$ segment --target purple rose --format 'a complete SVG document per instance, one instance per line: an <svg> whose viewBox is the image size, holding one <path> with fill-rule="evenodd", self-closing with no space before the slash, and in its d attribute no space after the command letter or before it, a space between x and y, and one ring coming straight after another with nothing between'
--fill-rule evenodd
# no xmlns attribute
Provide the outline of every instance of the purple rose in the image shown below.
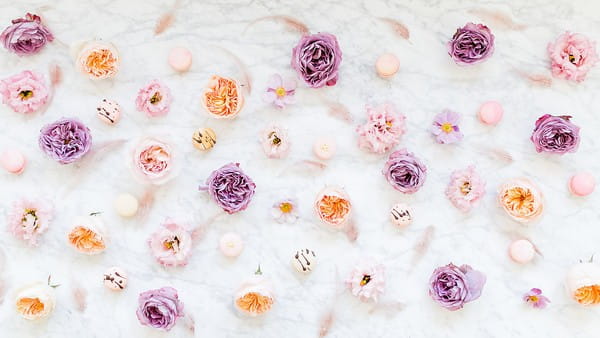
<svg viewBox="0 0 600 338"><path fill-rule="evenodd" d="M413 193L419 190L425 181L427 168L419 159L405 149L401 149L390 154L389 158L384 167L383 173L390 184L397 190L403 193Z"/></svg>
<svg viewBox="0 0 600 338"><path fill-rule="evenodd" d="M336 84L338 77L338 69L342 59L342 53L337 40L334 35L327 33L320 33L316 34L303 36L296 47L292 51L291 65L297 72L300 78L302 78L309 87L318 88L325 86L332 86Z"/></svg>
<svg viewBox="0 0 600 338"><path fill-rule="evenodd" d="M447 44L449 54L456 63L460 65L466 65L475 64L484 61L493 54L494 48L494 36L488 27L481 24L467 23L464 27L457 29L451 40Z"/></svg>
<svg viewBox="0 0 600 338"><path fill-rule="evenodd" d="M151 327L168 331L174 326L178 317L183 317L183 303L179 300L177 292L173 287L163 287L159 289L149 290L141 293L138 300L139 304L136 313L140 324Z"/></svg>
<svg viewBox="0 0 600 338"><path fill-rule="evenodd" d="M54 38L50 31L42 24L39 16L28 13L24 18L12 20L12 25L6 28L0 35L0 40L8 50L15 53L20 56L35 54L43 48L47 42L53 41Z"/></svg>
<svg viewBox="0 0 600 338"><path fill-rule="evenodd" d="M71 118L64 118L53 123L46 125L41 129L39 139L39 146L46 154L57 161L62 164L68 164L74 162L84 156L91 149L92 137L90 131L84 124L77 119Z"/></svg>
<svg viewBox="0 0 600 338"><path fill-rule="evenodd" d="M537 152L546 152L562 154L569 152L574 152L577 150L580 139L579 132L580 128L574 124L570 122L571 116L554 116L549 114L545 114L536 121L534 129L530 139L534 143Z"/></svg>
<svg viewBox="0 0 600 338"><path fill-rule="evenodd" d="M207 190L210 195L221 208L228 213L232 214L236 212L245 210L250 202L254 194L256 185L249 176L246 175L239 167L239 163L230 163L214 171L206 181L206 186L200 186L199 190Z"/></svg>
<svg viewBox="0 0 600 338"><path fill-rule="evenodd" d="M486 276L482 273L473 269L468 265L464 265L457 267L451 263L445 266L436 268L430 278L429 293L433 300L445 308L451 311L459 310L467 303L475 300L480 297L484 285L486 281Z"/></svg>

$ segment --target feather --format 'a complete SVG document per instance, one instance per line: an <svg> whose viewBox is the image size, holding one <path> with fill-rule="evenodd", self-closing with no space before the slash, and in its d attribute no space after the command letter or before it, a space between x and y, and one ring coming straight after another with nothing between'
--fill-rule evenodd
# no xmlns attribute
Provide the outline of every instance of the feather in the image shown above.
<svg viewBox="0 0 600 338"><path fill-rule="evenodd" d="M347 237L351 242L355 242L357 240L358 236L358 229L355 223L352 219L347 225L344 230L345 233Z"/></svg>
<svg viewBox="0 0 600 338"><path fill-rule="evenodd" d="M301 33L305 35L309 34L309 29L305 24L298 20L289 16L285 15L272 15L274 16L269 16L258 18L250 22L245 29L244 32L253 25L259 22L264 21L274 21L279 23L283 23L289 30L294 31Z"/></svg>
<svg viewBox="0 0 600 338"><path fill-rule="evenodd" d="M86 297L87 299L87 291L81 287L79 286L74 286L72 292L73 297L77 310L81 312L84 312L87 306Z"/></svg>
<svg viewBox="0 0 600 338"><path fill-rule="evenodd" d="M187 313L186 314L184 317L184 324L187 329L193 333L195 333L195 321L191 315Z"/></svg>
<svg viewBox="0 0 600 338"><path fill-rule="evenodd" d="M340 103L330 101L326 101L329 107L328 111L331 116L335 117L347 122L352 123L353 119L350 113L348 108L344 105Z"/></svg>
<svg viewBox="0 0 600 338"><path fill-rule="evenodd" d="M157 187L152 185L147 187L144 192L140 200L139 200L137 216L143 224L149 214L152 207L154 203L155 198L155 194Z"/></svg>
<svg viewBox="0 0 600 338"><path fill-rule="evenodd" d="M319 330L319 337L325 337L329 332L333 324L334 320L334 316L333 311L329 311L321 320Z"/></svg>
<svg viewBox="0 0 600 338"><path fill-rule="evenodd" d="M252 80L251 76L245 64L241 61L237 55L226 49L218 46L212 46L212 47L220 50L224 53L228 55L235 63L238 68L242 74L242 78L243 82L242 86L247 90L248 95L250 95L252 90L252 83L251 85Z"/></svg>
<svg viewBox="0 0 600 338"><path fill-rule="evenodd" d="M514 162L514 159L512 155L507 151L502 149L497 148L493 148L489 147L491 148L485 148L480 151L481 154L488 156L491 160L504 163L507 164Z"/></svg>
<svg viewBox="0 0 600 338"><path fill-rule="evenodd" d="M517 73L521 76L525 78L534 85L536 85L542 87L551 87L552 85L552 80L553 79L548 76L541 74L532 74L524 72L525 71L516 70Z"/></svg>
<svg viewBox="0 0 600 338"><path fill-rule="evenodd" d="M522 24L515 23L511 17L503 12L480 8L476 8L474 9L470 9L468 12L496 25L496 26L501 27L506 29L517 30L522 30L526 28L526 26Z"/></svg>
<svg viewBox="0 0 600 338"><path fill-rule="evenodd" d="M327 166L327 164L318 161L310 160L302 160L304 161L300 161L299 164L304 165L311 168L316 169L324 170Z"/></svg>
<svg viewBox="0 0 600 338"><path fill-rule="evenodd" d="M158 35L162 33L174 23L175 19L175 10L179 7L180 1L181 0L176 0L171 10L168 11L159 17L159 18L155 27L154 31L155 35Z"/></svg>
<svg viewBox="0 0 600 338"><path fill-rule="evenodd" d="M405 306L405 304L401 302L397 301L388 301L386 302L379 302L374 305L370 308L368 312L371 314L377 311L382 311L387 315L389 316L394 315L398 312L404 310Z"/></svg>
<svg viewBox="0 0 600 338"><path fill-rule="evenodd" d="M58 64L54 64L50 66L49 74L50 80L52 87L55 87L62 82L62 70Z"/></svg>
<svg viewBox="0 0 600 338"><path fill-rule="evenodd" d="M0 249L0 273L1 271L0 280L0 305L2 304L4 300L4 296L7 288L6 287L6 283L4 279L3 278L6 274L6 266L5 268L6 261L4 251Z"/></svg>
<svg viewBox="0 0 600 338"><path fill-rule="evenodd" d="M435 229L433 225L429 225L423 232L420 238L415 244L413 248L414 253L413 256L413 264L416 264L426 253L429 248L434 235Z"/></svg>
<svg viewBox="0 0 600 338"><path fill-rule="evenodd" d="M403 24L395 19L383 17L377 18L389 25L396 34L405 39L408 40L410 39L410 32L408 28Z"/></svg>

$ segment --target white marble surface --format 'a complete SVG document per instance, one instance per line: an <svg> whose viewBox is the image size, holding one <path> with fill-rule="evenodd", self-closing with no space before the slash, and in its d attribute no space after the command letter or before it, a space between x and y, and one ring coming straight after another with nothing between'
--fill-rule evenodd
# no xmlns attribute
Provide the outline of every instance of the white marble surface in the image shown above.
<svg viewBox="0 0 600 338"><path fill-rule="evenodd" d="M29 249L4 231L0 243L9 258L6 270L0 272L10 287L0 310L0 337L161 337L169 335L138 325L135 312L140 291L173 285L196 322L196 337L316 337L321 316L335 304L335 320L330 337L595 337L600 331L599 308L581 308L567 297L562 283L569 265L598 252L600 192L583 199L569 196L566 180L579 168L599 172L598 150L600 66L592 70L587 81L577 85L558 80L549 88L533 87L517 71L550 74L545 45L566 29L600 40L600 4L592 1L311 1L183 1L173 26L160 36L151 33L159 16L170 7L159 1L0 1L0 26L30 11L41 14L58 39L37 56L20 58L0 50L0 77L30 68L45 72L53 61L61 65L66 77L47 113L24 117L1 105L0 148L19 147L30 160L23 176L0 173L0 205L4 215L11 202L20 196L47 196L56 202L56 218L37 249ZM40 126L64 116L78 117L90 126L95 142L142 136L156 131L171 133L186 164L179 176L157 193L157 205L145 224L119 219L111 205L119 192L141 193L145 188L134 181L126 166L127 148L116 149L90 168L74 192L64 189L79 168L59 165L42 155L36 143ZM213 169L235 160L257 182L257 193L247 212L219 217L195 249L187 267L171 269L160 267L151 256L145 240L169 215L199 223L219 211L197 187ZM306 23L313 30L336 34L344 54L338 86L316 90L299 87L297 104L281 112L263 103L260 98L270 74L294 75L289 65L291 49L300 37L277 23L265 21L246 27L254 18L286 13ZM356 148L355 124L365 121L365 105L392 102L407 116L408 131L400 143L424 160L429 170L426 184L417 194L405 196L392 189L380 173L386 156L369 155ZM502 11L526 28L512 31L487 21L496 36L496 52L488 62L471 68L457 67L446 54L445 44L456 28L469 21L485 21L468 12L475 7ZM233 60L213 46L225 48L240 56L252 73L254 90L240 116L231 122L210 120L199 105L201 89L211 74L240 76ZM433 268L449 263L469 263L489 277L481 298L456 313L438 307L427 295L427 283ZM394 313L371 309L346 293L336 297L336 269L343 278L360 255L377 256L387 267L387 289L382 300L403 302L404 310ZM505 178L528 176L540 186L547 198L543 220L527 228L510 221L495 204L496 189ZM327 232L318 225L310 204L318 191L326 184L344 185L354 202L360 237L353 245L342 234ZM537 154L528 138L536 118L543 113L572 114L583 130L579 152L561 157ZM113 42L122 53L123 69L114 81L90 82L75 72L67 45L96 37ZM260 319L239 318L231 306L233 289L259 265L277 286L277 303L270 315ZM20 284L45 279L50 273L59 286L57 309L48 320L34 323L23 320L14 312L12 294ZM93 257L79 255L66 246L66 233L74 216L101 210L109 226L111 241L105 254ZM481 205L467 216L453 208L443 193L451 171L475 163L489 184ZM172 111L167 117L150 120L134 109L136 90L155 77L166 82L175 95ZM457 146L436 145L427 129L434 115L446 107L462 113L465 139ZM257 140L258 131L273 120L288 127L293 142L291 155L285 160L266 160ZM324 172L314 174L295 169L295 162L312 158L311 144L319 135L333 135L339 143L338 153ZM506 254L509 241L520 236L529 237L545 255L522 267L510 261ZM293 195L300 200L301 218L295 225L276 224L268 214L274 200ZM308 278L299 278L290 268L289 257L299 247L312 247L320 257L319 267ZM114 127L103 125L95 116L94 106L103 97L117 100L125 109L124 119ZM221 233L237 230L246 240L246 249L237 260L227 260L216 250ZM505 106L505 118L498 127L484 127L474 116L479 104L493 98ZM388 224L387 210L398 200L414 206L417 220L403 232ZM195 55L191 72L177 75L165 63L169 48L185 44ZM102 288L102 272L114 264L128 269L131 284L120 294ZM389 82L376 77L373 61L385 51L396 53L402 62L399 74ZM210 126L218 133L218 145L209 153L199 153L189 142L195 127ZM437 228L430 251L414 266L412 247L429 224ZM533 287L541 287L553 303L546 310L535 310L522 303L522 294ZM322 97L347 104L356 122L349 124L329 116ZM89 291L89 306L83 314L75 310L69 287L78 282ZM403 41L376 17L393 16L411 29L411 42ZM507 150L517 161L506 167L484 155L486 146ZM180 321L170 334L179 337L193 336Z"/></svg>

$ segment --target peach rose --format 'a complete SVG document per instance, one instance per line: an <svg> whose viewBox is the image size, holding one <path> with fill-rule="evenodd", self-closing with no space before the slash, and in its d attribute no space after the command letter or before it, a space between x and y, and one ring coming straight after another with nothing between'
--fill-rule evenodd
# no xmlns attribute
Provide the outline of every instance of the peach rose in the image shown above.
<svg viewBox="0 0 600 338"><path fill-rule="evenodd" d="M242 283L234 295L234 307L242 313L254 317L266 313L271 309L274 303L274 293L270 281L262 276L259 269L256 275Z"/></svg>
<svg viewBox="0 0 600 338"><path fill-rule="evenodd" d="M567 275L566 285L569 295L580 304L585 305L591 305L600 304L600 268L597 264L589 262L584 263L578 263L571 268Z"/></svg>
<svg viewBox="0 0 600 338"><path fill-rule="evenodd" d="M541 193L533 183L527 179L513 179L501 186L498 198L500 204L510 217L519 222L524 223L528 223L538 218L541 214L543 210L543 197Z"/></svg>
<svg viewBox="0 0 600 338"><path fill-rule="evenodd" d="M215 75L214 74L209 81L202 97L202 103L204 107L213 117L221 119L228 119L236 117L243 105L244 101L243 95L239 84L235 80Z"/></svg>
<svg viewBox="0 0 600 338"><path fill-rule="evenodd" d="M318 216L323 223L335 229L342 229L350 218L352 205L347 194L343 188L335 187L326 187L319 193L315 202L315 210Z"/></svg>
<svg viewBox="0 0 600 338"><path fill-rule="evenodd" d="M103 79L112 78L118 73L120 62L120 58L117 50L112 44L104 42L92 41L83 45L78 54L76 61L76 68L93 79Z"/></svg>
<svg viewBox="0 0 600 338"><path fill-rule="evenodd" d="M69 244L81 253L92 255L102 253L106 248L105 239L103 235L104 231L104 225L99 215L97 214L92 214L87 217L82 217L77 220L76 221L74 226L68 235Z"/></svg>
<svg viewBox="0 0 600 338"><path fill-rule="evenodd" d="M166 141L161 137L145 137L138 142L133 150L132 160L130 166L135 176L139 181L156 185L160 185L165 183L171 179L176 175L177 171L176 161L174 153L174 148Z"/></svg>
<svg viewBox="0 0 600 338"><path fill-rule="evenodd" d="M39 282L20 289L17 293L15 304L17 312L24 318L30 320L34 320L43 318L49 316L55 307L55 299L54 290L46 284Z"/></svg>

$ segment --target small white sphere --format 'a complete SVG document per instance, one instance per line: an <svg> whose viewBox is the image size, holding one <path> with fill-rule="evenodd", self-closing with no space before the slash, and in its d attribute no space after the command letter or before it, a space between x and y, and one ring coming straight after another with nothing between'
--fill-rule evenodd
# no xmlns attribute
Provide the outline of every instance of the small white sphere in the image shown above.
<svg viewBox="0 0 600 338"><path fill-rule="evenodd" d="M123 217L130 217L134 216L137 212L139 205L138 201L133 195L126 193L118 195L114 202L114 206L118 214Z"/></svg>
<svg viewBox="0 0 600 338"><path fill-rule="evenodd" d="M240 255L243 250L244 246L243 240L238 234L233 232L229 232L224 234L221 238L219 242L219 248L222 254L227 257L236 257Z"/></svg>

